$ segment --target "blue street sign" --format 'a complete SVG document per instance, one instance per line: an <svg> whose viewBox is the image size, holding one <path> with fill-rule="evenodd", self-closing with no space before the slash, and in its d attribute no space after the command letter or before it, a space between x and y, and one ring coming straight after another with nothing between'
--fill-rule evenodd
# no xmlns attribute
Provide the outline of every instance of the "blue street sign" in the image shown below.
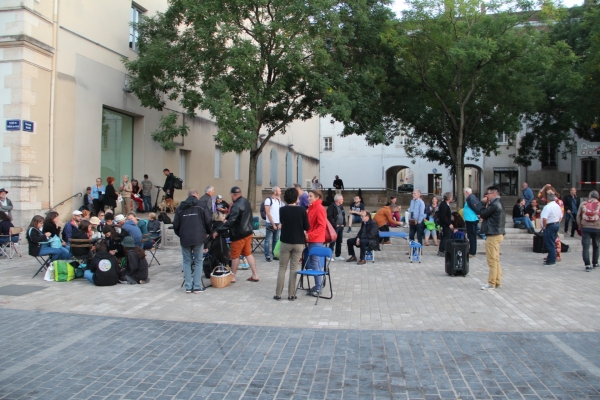
<svg viewBox="0 0 600 400"><path fill-rule="evenodd" d="M433 168L433 173L436 174L437 173L437 169L435 168Z"/></svg>
<svg viewBox="0 0 600 400"><path fill-rule="evenodd" d="M28 132L34 132L34 122L25 120L23 120L23 131Z"/></svg>
<svg viewBox="0 0 600 400"><path fill-rule="evenodd" d="M17 119L15 120L7 120L6 123L6 130L9 131L19 131L21 128L21 120Z"/></svg>

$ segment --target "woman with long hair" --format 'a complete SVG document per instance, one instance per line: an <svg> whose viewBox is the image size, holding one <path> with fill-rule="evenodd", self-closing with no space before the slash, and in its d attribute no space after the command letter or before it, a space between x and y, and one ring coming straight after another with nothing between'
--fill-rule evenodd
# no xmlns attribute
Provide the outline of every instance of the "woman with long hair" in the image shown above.
<svg viewBox="0 0 600 400"><path fill-rule="evenodd" d="M111 176L106 178L107 183L106 188L106 192L104 198L104 205L108 207L112 211L113 215L117 204L118 195L114 187L114 183L115 179Z"/></svg>
<svg viewBox="0 0 600 400"><path fill-rule="evenodd" d="M431 201L430 205L425 208L425 212L426 216L425 220L424 241L426 246L430 246L430 237L433 238L434 244L436 246L438 246L437 231L435 221L435 214L438 210L439 205L438 202L438 198L434 196Z"/></svg>
<svg viewBox="0 0 600 400"><path fill-rule="evenodd" d="M131 196L132 203L135 207L132 210L135 212L144 212L144 208L143 199L141 193L142 189L137 180L133 179L131 182L132 187L132 191Z"/></svg>
<svg viewBox="0 0 600 400"><path fill-rule="evenodd" d="M279 269L276 289L275 300L280 300L284 285L286 273L289 265L290 273L288 283L288 300L291 301L295 300L296 272L306 242L304 232L309 230L309 226L307 213L304 207L297 206L298 202L298 190L292 187L287 189L284 194L284 200L287 205L279 209L280 216L281 228L280 246Z"/></svg>
<svg viewBox="0 0 600 400"><path fill-rule="evenodd" d="M309 190L308 195L309 204L308 211L308 218L309 228L305 234L305 238L308 245L308 250L314 247L322 247L325 240L325 234L327 227L327 220L326 211L323 205L321 190ZM311 256L307 261L306 269L322 270L319 257L315 256ZM310 294L317 297L321 291L322 277L315 277L315 287L311 289Z"/></svg>
<svg viewBox="0 0 600 400"><path fill-rule="evenodd" d="M122 244L127 259L126 270L126 278L128 284L144 284L149 283L148 272L148 264L144 250L135 246L134 237L128 236L123 239Z"/></svg>
<svg viewBox="0 0 600 400"><path fill-rule="evenodd" d="M14 227L8 214L4 211L0 211L0 244L8 243L11 239L14 243L18 243L19 235L14 235L11 237L9 237L10 233L10 228Z"/></svg>
<svg viewBox="0 0 600 400"><path fill-rule="evenodd" d="M28 240L29 248L29 254L32 256L39 256L52 255L52 261L62 260L66 260L70 259L69 251L65 247L55 248L52 247L47 244L48 240L51 236L50 232L43 233L42 230L44 219L41 215L37 215L32 218L31 223L27 229L26 238Z"/></svg>

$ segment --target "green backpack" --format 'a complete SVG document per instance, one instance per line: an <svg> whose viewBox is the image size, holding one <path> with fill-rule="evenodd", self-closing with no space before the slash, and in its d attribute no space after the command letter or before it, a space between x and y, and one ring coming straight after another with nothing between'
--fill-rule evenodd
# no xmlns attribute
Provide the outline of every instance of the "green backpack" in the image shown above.
<svg viewBox="0 0 600 400"><path fill-rule="evenodd" d="M75 277L75 272L74 268L71 264L63 260L58 261L53 262L55 277L55 282L65 282L73 280Z"/></svg>

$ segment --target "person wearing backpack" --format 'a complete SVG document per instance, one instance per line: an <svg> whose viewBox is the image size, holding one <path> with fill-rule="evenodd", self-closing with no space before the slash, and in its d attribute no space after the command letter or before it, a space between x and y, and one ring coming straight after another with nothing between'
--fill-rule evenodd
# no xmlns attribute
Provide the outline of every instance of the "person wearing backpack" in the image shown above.
<svg viewBox="0 0 600 400"><path fill-rule="evenodd" d="M279 217L279 210L282 206L280 201L281 189L276 186L272 188L272 196L268 197L264 202L265 217L266 223L266 234L264 244L264 251L267 262L271 262L271 254L272 254L277 242L280 238L281 229L281 225ZM273 257L274 260L280 260L276 257Z"/></svg>
<svg viewBox="0 0 600 400"><path fill-rule="evenodd" d="M598 268L599 250L600 238L600 211L599 192L594 190L589 193L589 199L581 204L578 210L577 217L577 223L582 232L582 254L586 272L590 272L594 269ZM590 241L593 247L592 262L590 263L589 251Z"/></svg>

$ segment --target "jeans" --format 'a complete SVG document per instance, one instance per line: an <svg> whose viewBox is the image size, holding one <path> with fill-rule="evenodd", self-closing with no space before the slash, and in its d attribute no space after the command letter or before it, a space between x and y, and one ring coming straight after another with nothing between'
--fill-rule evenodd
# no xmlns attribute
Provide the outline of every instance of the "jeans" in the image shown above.
<svg viewBox="0 0 600 400"><path fill-rule="evenodd" d="M93 284L94 284L93 278L94 274L93 272L89 270L85 270L84 273L84 278L86 279Z"/></svg>
<svg viewBox="0 0 600 400"><path fill-rule="evenodd" d="M423 222L422 222L415 225L410 225L409 230L409 239L414 242L415 233L417 234L417 238L418 242L422 245L423 243L423 235L425 226Z"/></svg>
<svg viewBox="0 0 600 400"><path fill-rule="evenodd" d="M146 212L150 212L152 210L151 197L152 196L143 196L144 209Z"/></svg>
<svg viewBox="0 0 600 400"><path fill-rule="evenodd" d="M276 230L272 230L272 225L268 221L266 224L266 232L264 244L264 251L266 259L271 259L273 251L276 245L276 244L280 237L281 231L280 229Z"/></svg>
<svg viewBox="0 0 600 400"><path fill-rule="evenodd" d="M51 261L53 262L59 260L69 260L70 258L69 250L63 247L59 248L53 248L49 246L41 246L39 254L41 256L52 255Z"/></svg>
<svg viewBox="0 0 600 400"><path fill-rule="evenodd" d="M465 221L466 225L468 241L469 241L469 254L474 255L476 255L477 251L477 231L478 221Z"/></svg>
<svg viewBox="0 0 600 400"><path fill-rule="evenodd" d="M10 239L13 243L18 243L19 240L19 236L17 235L13 235ZM3 244L9 242L9 239L8 237L0 237L0 244Z"/></svg>
<svg viewBox="0 0 600 400"><path fill-rule="evenodd" d="M333 254L334 246L335 248L335 253L331 256L340 257L341 255L341 249L343 237L343 233L344 227L342 226L336 226L335 228L337 236L337 237L336 241L329 244L329 248L331 249Z"/></svg>
<svg viewBox="0 0 600 400"><path fill-rule="evenodd" d="M321 264L320 257L316 256L310 256L307 264L306 265L306 269L316 270L317 271L322 271L323 267ZM316 276L315 279L315 285L314 290L321 290L322 280L322 276ZM314 247L323 247L323 243L310 242L312 243L308 243L308 250ZM326 262L326 260L323 261Z"/></svg>
<svg viewBox="0 0 600 400"><path fill-rule="evenodd" d="M534 229L533 223L532 222L529 217L524 216L522 217L513 218L513 222L515 223L519 222L523 223L526 227L528 229Z"/></svg>
<svg viewBox="0 0 600 400"><path fill-rule="evenodd" d="M424 239L427 240L431 237L435 240L437 239L437 231L435 230L430 230L426 228L424 231Z"/></svg>
<svg viewBox="0 0 600 400"><path fill-rule="evenodd" d="M277 279L276 294L280 296L283 290L285 278L289 262L290 273L288 281L288 296L290 297L294 296L296 283L296 273L302 253L304 249L304 244L289 244L282 242L280 245L280 258L278 275Z"/></svg>
<svg viewBox="0 0 600 400"><path fill-rule="evenodd" d="M198 290L203 287L202 279L203 267L203 256L204 244L186 247L182 246L183 265L185 285L185 290ZM191 267L192 259L192 251L194 255L195 266L193 276Z"/></svg>
<svg viewBox="0 0 600 400"><path fill-rule="evenodd" d="M550 225L545 228L543 233L544 243L548 251L548 255L546 261L547 264L552 264L556 262L557 255L556 252L556 246L555 242L560 227L559 223L555 223Z"/></svg>
<svg viewBox="0 0 600 400"><path fill-rule="evenodd" d="M583 231L582 234L583 259L585 266L598 265L599 254L600 236L600 232L589 232ZM590 241L593 248L592 263L590 263L589 251Z"/></svg>
<svg viewBox="0 0 600 400"><path fill-rule="evenodd" d="M568 232L569 221L572 221L571 230L571 235L574 235L575 230L576 232L577 226L576 213L569 213L565 212L565 224L564 229L565 233L569 233Z"/></svg>
<svg viewBox="0 0 600 400"><path fill-rule="evenodd" d="M500 263L500 245L504 239L504 235L492 235L487 237L485 245L486 249L486 256L489 268L488 283L494 287L498 286L502 284L502 271Z"/></svg>
<svg viewBox="0 0 600 400"><path fill-rule="evenodd" d="M358 246L356 245L357 238L352 238L347 240L347 245L348 253L350 257L355 257L355 252L354 247ZM369 242L365 243L361 241L359 246L357 247L360 247L360 256L359 260L365 260L365 256L367 248L369 244Z"/></svg>

